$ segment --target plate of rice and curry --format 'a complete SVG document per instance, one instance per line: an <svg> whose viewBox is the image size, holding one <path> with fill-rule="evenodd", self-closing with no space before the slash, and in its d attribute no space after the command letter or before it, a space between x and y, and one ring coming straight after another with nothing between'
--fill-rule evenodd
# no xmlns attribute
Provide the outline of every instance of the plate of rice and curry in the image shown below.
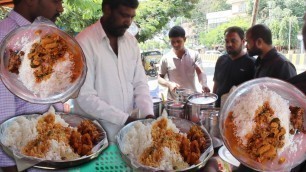
<svg viewBox="0 0 306 172"><path fill-rule="evenodd" d="M1 63L0 61L1 78L6 87L14 94L23 99L30 102L43 104L59 102L64 102L81 87L85 79L87 68L84 54L81 48L74 38L57 28L49 24L41 23L35 23L18 28L9 33L4 39L0 47Z"/></svg>
<svg viewBox="0 0 306 172"><path fill-rule="evenodd" d="M304 128L305 124L306 97L302 92L292 85L281 80L269 78L259 78L244 83L231 93L221 111L221 118L219 126L225 145L234 157L243 164L255 170L262 171L289 171L301 163L306 159L305 151L306 137Z"/></svg>
<svg viewBox="0 0 306 172"><path fill-rule="evenodd" d="M140 120L130 123L121 129L117 135L117 140L118 146L123 158L132 169L138 171L187 171L199 169L205 165L208 160L213 154L213 150L212 141L207 131L201 127L188 120L175 117L168 117L162 116L155 120L151 119Z"/></svg>
<svg viewBox="0 0 306 172"><path fill-rule="evenodd" d="M6 121L0 125L0 142L3 149L8 155L15 159L18 169L19 167L23 170L32 166L47 169L58 169L76 166L89 161L97 156L108 146L108 142L105 130L103 128L99 123L78 115L59 113L50 110L42 115L38 114L24 115L14 117Z"/></svg>

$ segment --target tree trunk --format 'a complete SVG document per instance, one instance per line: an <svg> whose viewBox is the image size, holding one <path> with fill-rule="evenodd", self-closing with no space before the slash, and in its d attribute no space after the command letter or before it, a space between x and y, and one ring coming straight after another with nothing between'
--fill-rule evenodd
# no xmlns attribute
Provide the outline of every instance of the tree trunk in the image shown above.
<svg viewBox="0 0 306 172"><path fill-rule="evenodd" d="M252 14L252 21L251 26L255 25L256 23L256 19L258 11L259 1L260 0L254 0L254 2Z"/></svg>

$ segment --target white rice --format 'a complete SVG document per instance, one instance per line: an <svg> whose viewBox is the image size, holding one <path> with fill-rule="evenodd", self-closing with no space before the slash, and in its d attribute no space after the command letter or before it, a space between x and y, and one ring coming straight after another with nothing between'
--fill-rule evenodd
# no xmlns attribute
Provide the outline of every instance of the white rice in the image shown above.
<svg viewBox="0 0 306 172"><path fill-rule="evenodd" d="M20 150L25 146L26 146L29 141L36 139L36 138L38 134L36 127L39 119L40 119L44 117L50 113L54 113L54 109L51 107L48 112L45 113L37 118L33 118L29 119L23 116L16 117L16 121L15 119L9 126L4 129L3 134L4 137L1 138L1 142L6 146L11 148L15 150ZM58 142L55 140L49 140L51 146L50 146L49 150L46 154L46 156L42 159L51 160L62 160L62 158L69 159L75 159L79 157L79 155L73 152L73 151L69 145L64 145L66 144L62 142ZM63 127L67 127L70 125L63 120L59 115L55 115L55 123L61 124ZM74 128L70 127L72 128L70 129L76 129Z"/></svg>
<svg viewBox="0 0 306 172"><path fill-rule="evenodd" d="M122 150L124 154L129 154L136 157L139 157L143 151L153 143L153 141L151 133L151 124L145 125L139 121L136 121L134 126L126 133L123 139L123 145Z"/></svg>
<svg viewBox="0 0 306 172"><path fill-rule="evenodd" d="M144 125L141 121L136 121L134 126L130 128L128 132L126 133L125 134L123 138L122 143L124 143L121 148L123 153L128 155L133 158L138 159L145 149L149 147L153 144L152 135L151 136L152 125L157 122L163 118L167 119L167 129L171 129L174 133L179 133L179 130L175 125L172 120L165 117L159 117L157 120L150 124L148 124ZM165 147L164 150L164 155L162 159L158 168L159 169L164 170L183 169L189 167L188 163L184 162L184 161L181 155L170 150L169 148Z"/></svg>
<svg viewBox="0 0 306 172"><path fill-rule="evenodd" d="M19 150L24 146L30 141L35 139L38 134L36 128L37 123L37 119L28 119L23 116L19 116L21 117L18 117L11 123L9 125L3 132L3 137L1 138L1 142L6 146L13 148L11 149Z"/></svg>
<svg viewBox="0 0 306 172"><path fill-rule="evenodd" d="M190 100L189 101L194 104L208 104L212 103L216 101L216 98L212 97L197 97L199 98L194 98Z"/></svg>
<svg viewBox="0 0 306 172"><path fill-rule="evenodd" d="M159 169L164 170L182 169L189 167L189 164L183 160L182 156L179 154L170 150L168 147L163 147L164 155L160 163Z"/></svg>
<svg viewBox="0 0 306 172"><path fill-rule="evenodd" d="M66 159L75 159L79 157L79 155L73 152L73 151L70 146L65 144L66 143L56 141L56 140L51 139L53 140L48 141L50 142L50 146L49 150L46 154L45 159L48 160L62 160L63 158Z"/></svg>
<svg viewBox="0 0 306 172"><path fill-rule="evenodd" d="M266 101L269 102L270 106L275 112L272 117L274 118L276 117L280 119L281 125L286 131L285 138L284 143L285 141L284 147L280 151L280 152L288 146L289 146L292 138L289 137L290 113L289 102L273 91L272 91L265 87L261 88L258 86L253 88L250 92L238 99L237 98L234 107L229 111L233 111L234 123L236 125L237 129L236 135L242 140L242 144L246 147L247 141L246 135L253 132L255 125L254 119L256 110L262 106Z"/></svg>
<svg viewBox="0 0 306 172"><path fill-rule="evenodd" d="M25 87L36 95L42 98L44 98L54 94L62 92L67 88L71 87L72 83L70 83L70 78L72 74L71 69L73 65L73 62L69 59L69 55L67 52L64 56L65 60L55 64L53 67L53 72L50 77L50 78L39 83L36 82L36 79L34 75L34 71L35 69L30 67L31 61L28 57L28 55L31 49L33 43L37 42L40 40L36 40L27 44L21 49L25 54L23 58L21 60L21 66L20 64L18 79L23 83Z"/></svg>

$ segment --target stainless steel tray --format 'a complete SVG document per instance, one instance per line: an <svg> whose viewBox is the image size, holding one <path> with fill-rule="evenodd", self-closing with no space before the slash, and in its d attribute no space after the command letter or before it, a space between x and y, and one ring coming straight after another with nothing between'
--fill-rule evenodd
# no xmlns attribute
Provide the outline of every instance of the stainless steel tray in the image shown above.
<svg viewBox="0 0 306 172"><path fill-rule="evenodd" d="M122 153L122 148L125 143L123 141L124 136L135 124L135 122L132 122L121 129L117 135L116 138L119 150L122 155L123 160L134 170L132 171L162 171L162 170L155 168L147 166L139 166L135 165L136 159L132 158L128 155ZM206 148L205 152L201 155L200 159L200 163L193 165L188 168L181 170L176 170L179 171L193 171L197 170L201 168L207 163L208 159L212 156L214 152L212 142L212 140L210 136L204 127L201 127L203 132L204 132L205 138L207 142ZM169 117L167 118L171 119L178 129L183 133L187 133L192 126L196 124L188 120L180 118L174 117ZM139 120L144 124L152 123L155 120L151 119L145 119L143 120Z"/></svg>
<svg viewBox="0 0 306 172"><path fill-rule="evenodd" d="M96 126L102 133L102 137L98 144L94 146L92 150L92 154L87 156L83 156L79 158L72 160L63 160L57 161L45 160L43 159L26 156L20 157L24 159L23 161L28 162L35 164L34 167L45 169L59 169L71 167L79 165L89 161L97 157L108 145L107 135L105 130L103 128L97 121L93 120L92 120ZM5 152L11 157L15 159L14 154L12 148L6 146L1 142L1 138L6 137L3 133L5 128L10 125L13 121L15 121L18 116L11 118L4 122L0 125L0 144ZM82 120L89 119L87 118L79 115L71 114L59 113L55 113L65 120L66 123L73 127L77 127L80 124ZM38 114L35 114L31 115L21 115L29 119L36 118L40 115ZM39 163L34 163L37 162Z"/></svg>

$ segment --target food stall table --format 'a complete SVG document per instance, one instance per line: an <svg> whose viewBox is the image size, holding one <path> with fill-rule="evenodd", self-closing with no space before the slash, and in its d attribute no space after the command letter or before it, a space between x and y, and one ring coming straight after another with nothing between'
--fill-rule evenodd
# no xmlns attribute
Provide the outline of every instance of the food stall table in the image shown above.
<svg viewBox="0 0 306 172"><path fill-rule="evenodd" d="M89 162L76 167L74 167L68 170L70 172L83 172L93 171L114 172L131 172L133 171L123 160L121 156L120 151L115 143L111 143L98 157L93 160ZM208 170L211 171L216 170L214 171L219 171L219 170L227 172L231 171L236 168L232 165L221 159L218 155L218 149L215 149L215 153L214 154L207 163L206 166L199 170L198 169L199 172Z"/></svg>
<svg viewBox="0 0 306 172"><path fill-rule="evenodd" d="M94 171L113 172L130 172L133 170L122 160L120 152L116 144L112 143L98 156L98 157L91 161L82 165L72 168L67 171L72 172L85 172Z"/></svg>

